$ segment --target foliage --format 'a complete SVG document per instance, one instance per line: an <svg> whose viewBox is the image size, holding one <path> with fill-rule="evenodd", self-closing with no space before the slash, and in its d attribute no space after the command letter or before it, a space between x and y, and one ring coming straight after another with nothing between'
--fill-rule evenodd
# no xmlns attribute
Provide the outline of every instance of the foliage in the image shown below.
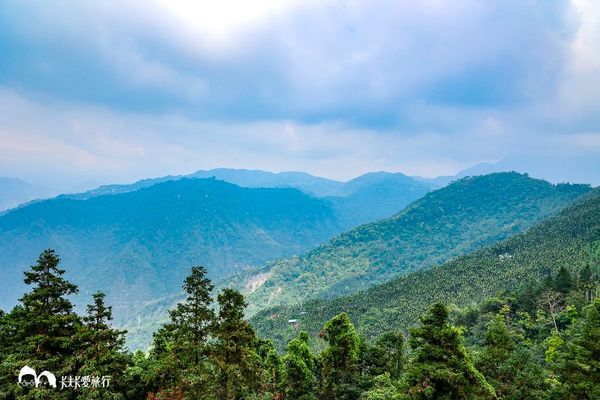
<svg viewBox="0 0 600 400"><path fill-rule="evenodd" d="M462 309L435 303L420 319L420 325L412 328L408 337L409 349L405 349L405 335L396 328L370 341L360 337L347 313L339 313L323 325L319 341L323 350L316 357L311 350L312 338L303 331L288 343L286 354L281 358L271 341L257 338L252 326L244 319L245 298L234 289L224 289L217 297L217 311L213 311L210 293L213 287L203 267L194 267L183 283L187 298L171 311L171 319L157 332L151 352L128 354L123 347L123 332L110 327L111 307L106 305L104 293L96 292L85 316L76 316L67 297L77 288L62 278L58 257L51 251L45 251L25 278L34 287L10 313L0 312L0 399L117 399L294 400L327 400L486 399L597 399L600 376L600 301L597 297L600 282L593 261L569 272L572 283L561 294L565 304L551 317L543 306L548 291L555 291L565 274L559 270L530 286L512 292L505 291ZM110 374L113 378L109 387L58 390L46 387L24 388L15 383L19 368L24 364L46 369L52 363L52 372L75 374ZM41 304L53 304L40 321L27 312L42 313Z"/></svg>
<svg viewBox="0 0 600 400"><path fill-rule="evenodd" d="M449 312L445 305L437 303L421 319L421 326L412 329L410 335L410 344L414 354L406 374L406 381L409 397L415 399L449 399L495 398L495 392L493 387L489 385L481 373L475 368L463 343L462 331L449 323Z"/></svg>
<svg viewBox="0 0 600 400"><path fill-rule="evenodd" d="M341 312L346 312L357 325L358 332L371 340L388 331L401 330L405 331L417 322L419 317L435 302L451 303L463 307L491 297L504 290L520 288L519 296L529 297L527 311L537 310L539 299L536 293L527 293L527 287L559 271L561 266L577 271L589 263L595 274L600 268L600 191L596 189L561 212L525 232L493 245L454 259L440 266L412 273L357 294L329 299L314 299L303 303L266 309L252 317L252 322L261 336L268 336L275 341L277 347L281 349L294 332L286 321L297 318L303 329L315 338L325 322ZM581 302L593 295L593 289L588 281L587 294L576 301ZM565 307L562 301L559 308ZM553 325L550 317L548 323Z"/></svg>
<svg viewBox="0 0 600 400"><path fill-rule="evenodd" d="M438 190L429 193L392 217L364 225L337 236L304 255L276 261L257 271L251 271L227 282L245 289L252 311L279 305L292 305L315 297L328 298L349 294L415 271L441 264L458 256L524 231L542 219L554 214L578 197L591 189L585 185L555 185L516 173L496 173L491 175L464 178ZM252 285L260 276L264 283L257 287ZM336 313L328 313L326 318L330 318ZM423 312L423 307L412 318Z"/></svg>

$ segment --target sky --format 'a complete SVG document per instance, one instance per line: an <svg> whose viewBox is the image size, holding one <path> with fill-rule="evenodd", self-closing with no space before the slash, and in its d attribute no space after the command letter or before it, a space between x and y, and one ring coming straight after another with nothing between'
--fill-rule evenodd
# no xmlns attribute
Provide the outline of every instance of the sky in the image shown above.
<svg viewBox="0 0 600 400"><path fill-rule="evenodd" d="M368 171L384 170L428 177L450 175L478 163L512 159L544 160L550 167L585 160L586 169L600 166L600 3L595 0L423 0L418 2L401 0L290 0L222 1L186 0L55 1L1 0L0 5L0 176L18 177L39 184L73 186L87 183L123 183L145 178L219 167L251 168L275 171L297 170L344 180Z"/></svg>

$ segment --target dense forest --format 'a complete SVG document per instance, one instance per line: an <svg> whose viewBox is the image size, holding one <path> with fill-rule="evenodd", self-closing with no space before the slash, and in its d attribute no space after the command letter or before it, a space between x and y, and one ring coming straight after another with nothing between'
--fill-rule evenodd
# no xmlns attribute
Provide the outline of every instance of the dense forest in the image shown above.
<svg viewBox="0 0 600 400"><path fill-rule="evenodd" d="M551 184L543 180L533 179L526 174L509 172L463 178L443 188L429 193L390 218L363 225L337 236L301 256L279 260L261 269L228 280L228 284L236 286L247 295L253 311L278 305L290 305L314 298L331 298L355 292L412 272L441 264L456 257L520 233L559 211L590 190L589 185ZM264 282L259 286L250 284L257 281Z"/></svg>
<svg viewBox="0 0 600 400"><path fill-rule="evenodd" d="M527 231L495 244L454 259L440 266L415 272L356 294L329 299L314 299L300 304L270 308L262 311L252 317L252 322L259 333L273 338L280 349L297 333L288 320L297 320L296 324L313 335L317 334L325 322L342 311L347 312L356 324L360 334L373 339L389 329L406 329L415 323L434 301L465 307L503 291L523 288L556 273L564 266L575 272L589 263L594 273L600 272L600 189L594 189L557 214L538 224Z"/></svg>
<svg viewBox="0 0 600 400"><path fill-rule="evenodd" d="M77 287L65 279L59 258L53 250L46 250L25 274L25 283L30 289L10 312L0 314L0 399L218 399L222 400L261 399L393 400L400 399L600 399L600 317L599 280L588 263L576 270L564 266L555 273L518 291L505 292L463 309L450 308L442 303L434 303L407 332L393 328L371 340L360 336L347 313L338 314L325 323L316 337L299 330L284 352L278 352L272 342L258 336L244 316L246 302L242 294L232 289L220 290L213 305L213 286L203 267L193 267L183 286L187 298L170 311L170 321L155 333L153 345L148 353L129 353L124 346L125 333L111 326L111 309L101 291L94 294L84 316L77 315L68 297L77 292ZM48 371L56 376L57 382L34 375L36 382L17 379L25 366L38 371Z"/></svg>

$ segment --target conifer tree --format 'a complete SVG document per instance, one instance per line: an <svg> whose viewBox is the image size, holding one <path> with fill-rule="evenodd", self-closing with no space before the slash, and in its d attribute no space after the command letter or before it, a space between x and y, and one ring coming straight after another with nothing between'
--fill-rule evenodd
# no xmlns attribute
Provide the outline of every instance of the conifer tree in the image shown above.
<svg viewBox="0 0 600 400"><path fill-rule="evenodd" d="M37 261L25 274L24 282L33 288L20 299L20 303L6 318L9 332L3 333L7 338L11 353L2 364L0 374L3 378L0 382L1 391L8 399L13 396L23 399L46 397L45 389L30 389L19 387L14 379L18 374L20 368L26 365L38 371L48 370L56 376L74 375L73 358L77 344L73 339L82 320L73 312L73 306L67 296L78 293L77 287L63 278L65 271L59 268L60 260L54 250L48 249L42 252ZM69 398L69 391L52 394L58 399Z"/></svg>
<svg viewBox="0 0 600 400"><path fill-rule="evenodd" d="M414 352L414 356L406 375L409 396L413 399L456 399L491 398L495 397L494 389L487 382L481 373L475 369L463 343L461 330L451 325L448 320L448 310L445 305L437 303L425 315L420 318L421 326L411 329L409 342Z"/></svg>
<svg viewBox="0 0 600 400"><path fill-rule="evenodd" d="M346 313L341 313L326 323L321 333L321 337L329 344L322 354L322 359L323 367L322 371L323 377L323 398L335 400L343 400L358 399L360 395L358 386L359 380L359 352L360 340L350 319Z"/></svg>
<svg viewBox="0 0 600 400"><path fill-rule="evenodd" d="M584 267L581 269L578 281L578 285L581 290L583 290L585 297L585 301L593 301L593 276L591 268L589 263L586 263Z"/></svg>
<svg viewBox="0 0 600 400"><path fill-rule="evenodd" d="M309 346L309 335L305 332L301 332L298 337L290 341L288 345L287 353L283 359L285 375L285 394L288 399L308 400L315 399L315 359Z"/></svg>
<svg viewBox="0 0 600 400"><path fill-rule="evenodd" d="M85 387L78 391L78 399L96 399L117 400L124 399L125 384L124 379L124 373L129 363L129 358L125 349L125 331L115 329L111 326L112 316L112 307L104 305L105 294L97 291L93 296L93 304L87 306L87 314L83 319L84 323L77 332L78 350L76 354L77 361L81 366L78 372L78 376L85 376L108 377L111 381L107 387L96 388L92 387Z"/></svg>
<svg viewBox="0 0 600 400"><path fill-rule="evenodd" d="M236 400L249 397L259 393L262 387L260 379L262 375L260 358L256 350L257 340L253 327L244 318L244 309L247 305L242 294L232 289L226 288L218 295L217 300L219 307L215 336L217 340L212 355L212 360L217 369L217 376L213 392L216 399L229 400Z"/></svg>
<svg viewBox="0 0 600 400"><path fill-rule="evenodd" d="M214 286L206 276L207 270L201 266L193 266L190 275L184 280L183 289L187 295L186 299L169 312L171 321L155 335L153 355L156 361L155 365L159 376L159 385L162 393L182 392L186 395L199 399L205 398L211 389L211 378L212 370L209 360L209 349L208 342L214 330L215 315L211 305L212 301L211 292Z"/></svg>

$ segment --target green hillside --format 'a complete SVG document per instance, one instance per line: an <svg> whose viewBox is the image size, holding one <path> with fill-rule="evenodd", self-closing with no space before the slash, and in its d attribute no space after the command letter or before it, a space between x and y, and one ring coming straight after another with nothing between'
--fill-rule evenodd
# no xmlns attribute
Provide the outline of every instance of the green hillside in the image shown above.
<svg viewBox="0 0 600 400"><path fill-rule="evenodd" d="M54 248L61 254L70 278L80 283L80 298L87 297L92 290L102 289L115 307L117 320L135 318L137 310L149 301L179 291L181 280L190 265L205 264L212 278L216 279L251 265L259 265L271 259L293 255L315 246L341 230L330 204L324 200L312 198L295 189L248 189L213 179L184 179L162 183L128 193L78 200L63 197L35 203L12 211L0 217L0 307L9 308L23 292L22 271L28 267L31 260L45 248Z"/></svg>
<svg viewBox="0 0 600 400"><path fill-rule="evenodd" d="M589 262L597 272L600 268L600 189L595 189L571 206L526 232L468 255L459 257L441 266L412 273L369 290L331 300L312 300L300 305L267 309L254 316L252 322L262 336L275 339L279 344L285 343L297 333L296 327L316 335L327 320L343 311L347 312L356 324L359 332L371 339L386 331L400 329L405 330L416 322L419 315L423 314L432 303L439 302L451 303L461 306L469 305L494 295L502 290L515 289L529 285L556 271L562 266L570 266L575 272ZM287 322L291 319L299 320L294 326Z"/></svg>
<svg viewBox="0 0 600 400"><path fill-rule="evenodd" d="M439 264L458 256L524 231L540 220L553 214L590 189L584 185L554 185L542 180L531 179L526 174L500 173L484 176L464 178L446 187L428 194L391 218L361 226L334 238L302 256L279 260L258 271L239 276L229 283L244 289L253 310L280 304L295 304L307 299L318 297L332 297L359 291L401 275Z"/></svg>

